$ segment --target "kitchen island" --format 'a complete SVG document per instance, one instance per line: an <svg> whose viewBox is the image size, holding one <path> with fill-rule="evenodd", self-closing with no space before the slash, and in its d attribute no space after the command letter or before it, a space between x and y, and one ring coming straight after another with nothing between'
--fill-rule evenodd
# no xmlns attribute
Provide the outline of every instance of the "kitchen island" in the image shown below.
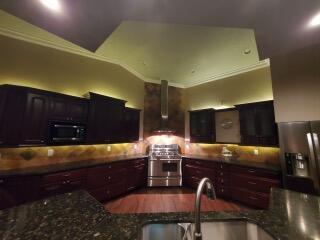
<svg viewBox="0 0 320 240"><path fill-rule="evenodd" d="M76 191L35 202L0 211L0 237L7 240L16 239L24 240L49 239L139 239L142 226L148 223L162 222L193 222L193 213L168 213L146 214L111 214L106 211L100 203L99 203L85 191ZM281 189L272 189L270 205L268 210L252 210L244 212L207 212L202 215L202 221L213 221L231 219L246 219L259 225L276 239L285 240L293 239L297 240L308 239L320 239L320 211L319 207L320 203L320 197L298 193Z"/></svg>

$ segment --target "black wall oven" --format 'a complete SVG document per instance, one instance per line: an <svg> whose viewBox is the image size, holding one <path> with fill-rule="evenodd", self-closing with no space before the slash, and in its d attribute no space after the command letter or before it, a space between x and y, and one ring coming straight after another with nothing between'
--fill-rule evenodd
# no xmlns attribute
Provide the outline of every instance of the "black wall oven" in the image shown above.
<svg viewBox="0 0 320 240"><path fill-rule="evenodd" d="M59 122L51 122L50 125L50 130L49 139L51 144L60 144L71 143L69 144L76 143L83 143L85 142L86 132L86 126L82 124L69 123Z"/></svg>

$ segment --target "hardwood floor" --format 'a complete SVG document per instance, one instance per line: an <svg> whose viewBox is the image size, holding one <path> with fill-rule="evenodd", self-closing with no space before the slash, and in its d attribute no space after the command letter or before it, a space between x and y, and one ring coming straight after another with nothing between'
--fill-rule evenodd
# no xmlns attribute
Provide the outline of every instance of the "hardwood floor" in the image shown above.
<svg viewBox="0 0 320 240"><path fill-rule="evenodd" d="M189 212L194 210L195 191L190 189L184 188L147 188L145 189L137 190L128 195L119 198L106 203L104 205L107 210L112 213L146 213L169 212ZM202 200L202 211L239 211L246 210L247 208L235 203L224 200L218 199L214 200L210 200L203 195Z"/></svg>

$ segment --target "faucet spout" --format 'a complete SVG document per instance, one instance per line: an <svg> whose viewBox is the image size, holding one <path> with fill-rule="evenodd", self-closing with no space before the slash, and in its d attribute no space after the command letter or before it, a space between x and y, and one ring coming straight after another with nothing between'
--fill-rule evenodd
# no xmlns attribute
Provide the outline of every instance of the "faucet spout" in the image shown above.
<svg viewBox="0 0 320 240"><path fill-rule="evenodd" d="M216 196L214 187L212 181L208 178L203 178L200 182L197 189L195 203L195 225L194 240L202 240L201 223L200 215L201 209L201 196L204 189L206 186L206 190L207 196L209 199L216 199Z"/></svg>

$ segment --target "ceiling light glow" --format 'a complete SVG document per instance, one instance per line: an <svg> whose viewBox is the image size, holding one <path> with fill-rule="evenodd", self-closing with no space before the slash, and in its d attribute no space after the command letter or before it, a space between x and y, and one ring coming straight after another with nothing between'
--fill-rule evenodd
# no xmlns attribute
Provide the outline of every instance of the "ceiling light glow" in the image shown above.
<svg viewBox="0 0 320 240"><path fill-rule="evenodd" d="M42 4L51 10L55 11L59 11L61 10L61 6L59 0L40 0Z"/></svg>
<svg viewBox="0 0 320 240"><path fill-rule="evenodd" d="M310 20L309 25L311 27L315 27L320 26L320 12L317 14Z"/></svg>

